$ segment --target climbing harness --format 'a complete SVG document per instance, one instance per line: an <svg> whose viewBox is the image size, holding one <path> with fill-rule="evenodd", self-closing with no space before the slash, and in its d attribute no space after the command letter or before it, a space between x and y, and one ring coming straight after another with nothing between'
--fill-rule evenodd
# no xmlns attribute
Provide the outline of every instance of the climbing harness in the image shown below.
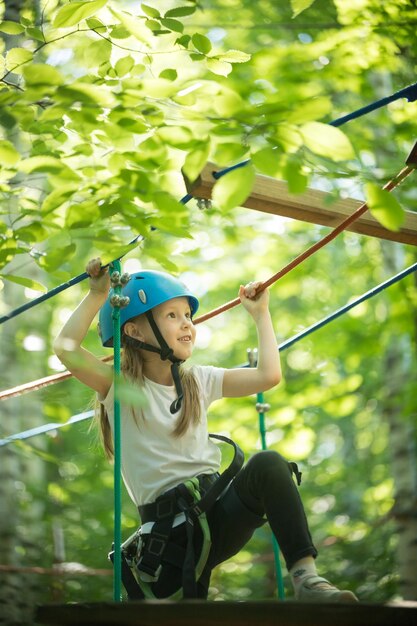
<svg viewBox="0 0 417 626"><path fill-rule="evenodd" d="M164 597L179 598L198 598L197 585L206 567L211 545L211 536L206 514L225 491L244 464L244 455L240 447L232 440L222 435L209 434L210 438L222 441L233 447L234 455L230 465L220 474L204 474L188 480L165 492L152 503L143 505L138 507L142 525L121 547L121 559L122 581L130 599L136 599ZM115 554L114 550L108 555L114 563ZM179 535L183 540L176 541ZM197 559L196 549L199 553Z"/></svg>

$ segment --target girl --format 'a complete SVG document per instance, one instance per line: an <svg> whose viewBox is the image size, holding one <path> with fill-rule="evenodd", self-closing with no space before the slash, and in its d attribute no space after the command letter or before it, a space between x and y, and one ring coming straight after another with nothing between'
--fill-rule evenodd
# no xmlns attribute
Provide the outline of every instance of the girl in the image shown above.
<svg viewBox="0 0 417 626"><path fill-rule="evenodd" d="M267 290L256 293L260 283L250 283L239 288L239 298L256 325L258 336L258 362L255 368L227 369L196 365L186 370L182 364L192 355L196 333L192 319L198 308L198 301L181 282L168 274L145 270L132 275L122 294L130 298L129 304L121 310L122 356L122 376L147 401L139 407L122 403L121 418L122 446L122 474L128 493L138 508L143 523L136 541L134 559L128 564L136 567L134 579L123 579L130 597L168 597L183 587L185 597L207 598L211 569L241 550L256 529L268 520L284 556L297 600L312 602L357 602L353 592L340 590L317 574L315 563L317 552L312 541L302 503L292 477L291 466L275 451L265 451L255 454L214 501L208 506L204 495L212 493L219 477L220 451L208 436L206 412L210 403L222 397L239 397L269 390L281 381L281 369L277 343L269 310L269 296ZM110 275L98 257L89 262L86 269L90 277L90 291L64 326L54 344L56 354L74 376L97 392L101 407L100 424L106 454L112 457L113 397L112 369L81 346L95 315L100 311L100 333L103 345L111 346L114 340L109 299ZM202 509L196 511L195 500L201 497ZM194 568L196 553L199 557L197 573ZM134 582L141 588L136 595ZM198 495L189 496L196 487Z"/></svg>

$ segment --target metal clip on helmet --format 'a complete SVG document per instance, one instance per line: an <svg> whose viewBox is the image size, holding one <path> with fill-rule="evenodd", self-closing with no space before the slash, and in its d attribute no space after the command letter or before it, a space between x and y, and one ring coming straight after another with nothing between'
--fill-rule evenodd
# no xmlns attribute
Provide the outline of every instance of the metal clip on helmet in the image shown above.
<svg viewBox="0 0 417 626"><path fill-rule="evenodd" d="M131 275L130 280L123 289L123 296L129 297L130 301L128 305L120 311L120 322L121 328L129 320L148 311L165 302L178 297L188 297L192 316L198 311L199 302L181 281L167 273L150 270L143 270ZM113 347L113 331L112 308L109 297L99 312L99 334L104 347Z"/></svg>

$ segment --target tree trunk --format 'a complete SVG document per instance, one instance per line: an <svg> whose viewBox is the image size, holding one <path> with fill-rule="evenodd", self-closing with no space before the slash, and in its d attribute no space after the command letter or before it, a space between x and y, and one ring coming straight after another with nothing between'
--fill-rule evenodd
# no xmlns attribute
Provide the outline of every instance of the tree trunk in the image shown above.
<svg viewBox="0 0 417 626"><path fill-rule="evenodd" d="M395 502L392 513L398 524L397 530L398 534L397 559L400 595L407 600L417 600L417 483L415 409L410 415L410 402L407 402L404 387L410 376L410 355L414 354L413 338L405 336L397 338L393 336L385 357L385 368L386 374L383 413L389 427L391 466L395 487ZM391 272L397 272L404 265L398 257L403 261L402 254L396 254L392 246L383 246L385 267Z"/></svg>
<svg viewBox="0 0 417 626"><path fill-rule="evenodd" d="M39 565L45 551L42 538L44 503L39 499L33 501L27 486L35 484L40 493L45 492L44 477L44 465L38 456L18 447L14 443L0 448L0 565L5 566L18 566ZM35 359L29 359L22 349L21 342L26 327L28 335L37 326L47 327L42 317L32 316L10 320L1 327L2 347L0 354L0 365L4 389L45 374L45 366L36 365ZM0 571L0 623L19 626L32 623L32 615L42 587L42 582L36 575ZM42 419L42 406L40 400L30 395L2 402L0 426L3 437L40 423ZM8 311L21 304L24 297L22 288L6 283L2 293L5 310ZM24 4L23 0L6 0L4 20L18 21ZM16 36L12 42L5 36L6 49L16 45ZM10 140L15 142L19 139L14 132ZM36 1L30 8L35 11ZM10 274L16 273L9 267Z"/></svg>

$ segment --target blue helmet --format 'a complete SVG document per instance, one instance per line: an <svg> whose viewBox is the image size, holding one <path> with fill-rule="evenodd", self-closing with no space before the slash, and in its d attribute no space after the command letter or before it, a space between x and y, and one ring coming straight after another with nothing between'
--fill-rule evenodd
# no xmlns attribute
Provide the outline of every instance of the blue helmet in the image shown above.
<svg viewBox="0 0 417 626"><path fill-rule="evenodd" d="M130 301L128 305L120 310L120 324L121 328L129 320L152 309L165 302L178 297L188 297L192 317L198 309L199 303L196 297L192 295L185 285L179 280L168 273L151 270L142 270L131 275L129 281L123 289L122 295L129 297ZM109 297L99 312L99 332L103 346L108 347L113 347L113 333L112 308Z"/></svg>

